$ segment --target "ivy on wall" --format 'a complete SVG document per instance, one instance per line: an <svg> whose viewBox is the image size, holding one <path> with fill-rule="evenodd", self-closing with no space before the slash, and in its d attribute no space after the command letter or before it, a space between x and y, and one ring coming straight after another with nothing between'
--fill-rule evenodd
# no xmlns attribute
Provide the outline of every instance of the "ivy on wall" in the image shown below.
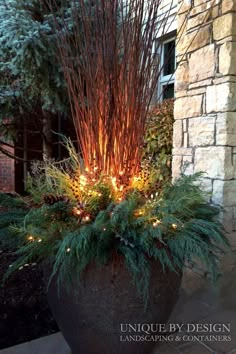
<svg viewBox="0 0 236 354"><path fill-rule="evenodd" d="M162 187L166 182L170 181L171 177L171 160L172 154L173 132L174 115L173 111L174 105L174 99L170 99L166 100L152 108L149 113L148 123L145 140L143 158L145 160L152 163L155 167L155 169L159 177L159 186Z"/></svg>

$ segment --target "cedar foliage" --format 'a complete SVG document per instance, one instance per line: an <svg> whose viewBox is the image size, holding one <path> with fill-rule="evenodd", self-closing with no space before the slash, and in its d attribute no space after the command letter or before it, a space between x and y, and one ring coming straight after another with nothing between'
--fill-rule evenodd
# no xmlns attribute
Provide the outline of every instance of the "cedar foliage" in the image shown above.
<svg viewBox="0 0 236 354"><path fill-rule="evenodd" d="M84 221L74 213L75 202L71 200L55 200L54 205L42 204L35 208L25 211L24 207L16 210L22 213L21 218L8 227L8 232L18 245L16 252L18 259L8 271L6 277L27 263L49 259L53 262L53 274L59 271L59 284L66 284L69 288L72 278L76 273L78 278L88 264L95 261L101 264L108 262L116 252L123 255L132 275L140 295L147 301L148 297L149 271L150 260L154 259L162 264L163 270L181 271L188 261L194 263L199 261L207 268L212 279L217 280L219 267L218 260L222 252L230 247L221 225L215 220L219 210L215 207L208 204L198 182L200 174L191 176L183 176L172 185L168 185L163 191L161 195L147 200L139 189L130 190L122 202L110 201L88 221ZM7 215L1 215L1 224L6 228L7 223L12 224ZM11 203L18 203L17 197ZM143 210L141 214L137 211Z"/></svg>

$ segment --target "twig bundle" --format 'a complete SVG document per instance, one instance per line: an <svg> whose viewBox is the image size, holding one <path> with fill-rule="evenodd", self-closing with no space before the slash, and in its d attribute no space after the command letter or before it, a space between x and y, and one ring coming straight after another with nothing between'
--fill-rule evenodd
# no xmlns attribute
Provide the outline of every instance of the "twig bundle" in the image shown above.
<svg viewBox="0 0 236 354"><path fill-rule="evenodd" d="M92 1L80 0L69 0L70 12L64 13L60 19L56 16L56 0L47 0L53 13L58 35L58 45L65 78L67 83L73 119L86 171L97 171L112 176L124 175L128 178L135 175L139 169L148 108L155 87L159 72L156 53L158 46L154 45L157 31L161 25L163 30L168 14L157 23L160 0L96 0Z"/></svg>

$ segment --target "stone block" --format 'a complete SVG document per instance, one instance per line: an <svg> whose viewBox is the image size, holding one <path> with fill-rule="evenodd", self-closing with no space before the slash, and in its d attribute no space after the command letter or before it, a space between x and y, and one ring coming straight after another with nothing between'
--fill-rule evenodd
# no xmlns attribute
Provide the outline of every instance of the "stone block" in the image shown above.
<svg viewBox="0 0 236 354"><path fill-rule="evenodd" d="M236 146L236 112L226 112L224 113L218 113L216 121L216 145L229 145Z"/></svg>
<svg viewBox="0 0 236 354"><path fill-rule="evenodd" d="M230 147L214 146L210 147L197 147L195 151L194 168L194 172L198 172L202 171L207 173L207 177L217 179L230 179L234 177L234 172L232 162L232 151Z"/></svg>
<svg viewBox="0 0 236 354"><path fill-rule="evenodd" d="M189 136L188 138L188 133L186 132L184 132L183 137L183 146L187 148L189 144L188 145Z"/></svg>
<svg viewBox="0 0 236 354"><path fill-rule="evenodd" d="M211 10L211 18L214 19L219 16L219 6L217 5L215 6L213 6Z"/></svg>
<svg viewBox="0 0 236 354"><path fill-rule="evenodd" d="M186 60L185 62L181 62L176 71L175 76L175 86L177 90L187 90L189 85L189 68L188 63Z"/></svg>
<svg viewBox="0 0 236 354"><path fill-rule="evenodd" d="M186 28L187 30L188 31L196 27L199 27L199 24L203 24L207 22L207 19L206 12L200 12L200 13L196 15L193 17L189 17L189 19L188 19Z"/></svg>
<svg viewBox="0 0 236 354"><path fill-rule="evenodd" d="M196 7L200 6L204 6L204 5L206 2L206 0L194 0L194 6Z"/></svg>
<svg viewBox="0 0 236 354"><path fill-rule="evenodd" d="M213 79L208 79L204 80L194 83L189 84L189 88L190 90L199 88L208 86L212 85Z"/></svg>
<svg viewBox="0 0 236 354"><path fill-rule="evenodd" d="M195 16L200 13L205 11L208 7L207 8L207 3L205 2L201 2L203 3L196 5L194 2L194 5L192 9L190 14L191 16Z"/></svg>
<svg viewBox="0 0 236 354"><path fill-rule="evenodd" d="M236 180L230 180L226 181L220 180L215 180L213 183L213 195L212 199L215 204L218 204L227 207L234 207L236 204L236 197L235 199L236 191Z"/></svg>
<svg viewBox="0 0 236 354"><path fill-rule="evenodd" d="M208 201L212 195L213 189L213 180L209 178L202 177L201 180L201 184L200 182L201 187L208 195Z"/></svg>
<svg viewBox="0 0 236 354"><path fill-rule="evenodd" d="M186 97L188 95L188 91L187 90L183 90L181 91L177 91L175 92L175 96L176 100L178 98Z"/></svg>
<svg viewBox="0 0 236 354"><path fill-rule="evenodd" d="M187 132L188 126L188 119L184 119L183 122L183 132Z"/></svg>
<svg viewBox="0 0 236 354"><path fill-rule="evenodd" d="M176 155L172 156L172 179L174 180L180 176L182 169L182 156L174 156Z"/></svg>
<svg viewBox="0 0 236 354"><path fill-rule="evenodd" d="M236 13L232 13L227 13L221 16L214 19L213 24L213 36L214 40L220 40L229 36L236 35Z"/></svg>
<svg viewBox="0 0 236 354"><path fill-rule="evenodd" d="M207 87L206 96L206 113L218 112L227 111L232 111L236 110L236 83L227 82L218 85L214 85Z"/></svg>
<svg viewBox="0 0 236 354"><path fill-rule="evenodd" d="M234 226L235 220L233 217L233 207L228 207L224 206L223 212L221 214L221 222L222 222L227 233L230 233L230 235L227 235L227 237L231 243L232 246L235 246L236 238L232 239L230 239L232 234L233 229L234 231ZM232 263L232 259L231 261L228 257L227 261ZM236 353L236 350L235 352L234 354ZM224 263L226 263L225 261ZM225 264L224 265L225 267Z"/></svg>
<svg viewBox="0 0 236 354"><path fill-rule="evenodd" d="M189 126L188 130L189 134L189 146L197 146L212 145L214 144L215 124L215 117L204 116L204 117L193 118L189 119Z"/></svg>
<svg viewBox="0 0 236 354"><path fill-rule="evenodd" d="M196 81L200 81L208 78L214 76L215 66L215 48L214 44L212 44L197 50L190 55L189 60L189 77L190 83L195 83Z"/></svg>
<svg viewBox="0 0 236 354"><path fill-rule="evenodd" d="M198 95L194 96L190 96L178 98L176 99L175 104L174 111L174 115L176 119L182 119L191 117L195 117L199 116L203 113L202 109L203 99L203 95Z"/></svg>
<svg viewBox="0 0 236 354"><path fill-rule="evenodd" d="M224 83L235 83L236 81L236 76L229 75L225 75L223 76L220 74L216 74L216 78L213 79L212 82L213 85L218 85ZM221 76L218 76L219 75Z"/></svg>
<svg viewBox="0 0 236 354"><path fill-rule="evenodd" d="M188 156L192 156L193 152L193 149L191 148L179 147L181 148L173 148L172 153L174 155L185 156L183 155Z"/></svg>
<svg viewBox="0 0 236 354"><path fill-rule="evenodd" d="M182 163L183 167L183 171L185 175L192 175L193 173L194 168L193 163L193 156L183 156L183 161Z"/></svg>
<svg viewBox="0 0 236 354"><path fill-rule="evenodd" d="M174 122L173 129L173 147L182 147L183 143L183 135L182 120L177 120Z"/></svg>
<svg viewBox="0 0 236 354"><path fill-rule="evenodd" d="M179 2L178 9L178 13L181 14L191 9L191 1L187 0L182 0Z"/></svg>
<svg viewBox="0 0 236 354"><path fill-rule="evenodd" d="M193 96L201 94L205 94L206 92L206 87L197 87L194 89L189 89L188 92L188 96Z"/></svg>
<svg viewBox="0 0 236 354"><path fill-rule="evenodd" d="M191 52L205 46L211 42L211 25L207 25L199 29L198 27L195 31L193 31L185 35L182 35L180 40L177 44L176 51L177 55L186 53L186 51Z"/></svg>
<svg viewBox="0 0 236 354"><path fill-rule="evenodd" d="M219 57L219 72L224 75L236 75L236 42L226 42L220 46Z"/></svg>
<svg viewBox="0 0 236 354"><path fill-rule="evenodd" d="M235 0L224 0L222 3L222 12L223 14L227 12L236 12L236 4Z"/></svg>

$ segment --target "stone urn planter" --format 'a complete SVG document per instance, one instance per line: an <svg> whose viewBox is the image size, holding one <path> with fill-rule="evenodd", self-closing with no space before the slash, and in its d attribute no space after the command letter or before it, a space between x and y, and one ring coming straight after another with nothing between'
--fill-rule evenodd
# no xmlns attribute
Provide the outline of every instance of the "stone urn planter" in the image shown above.
<svg viewBox="0 0 236 354"><path fill-rule="evenodd" d="M152 352L152 348L158 344L158 342L145 340L141 341L140 336L146 335L138 330L138 324L162 324L166 323L178 298L178 294L181 281L181 276L168 270L164 273L158 262L152 262L149 289L149 301L145 310L144 307L144 302L138 295L136 287L133 283L130 273L124 263L124 259L119 257L119 260L113 261L103 266L91 264L84 271L80 282L74 280L73 289L68 292L62 289L58 292L56 277L55 276L49 287L48 294L48 301L54 316L66 340L70 346L73 354L147 354ZM129 325L133 326L133 331ZM158 335L157 332L151 334Z"/></svg>

